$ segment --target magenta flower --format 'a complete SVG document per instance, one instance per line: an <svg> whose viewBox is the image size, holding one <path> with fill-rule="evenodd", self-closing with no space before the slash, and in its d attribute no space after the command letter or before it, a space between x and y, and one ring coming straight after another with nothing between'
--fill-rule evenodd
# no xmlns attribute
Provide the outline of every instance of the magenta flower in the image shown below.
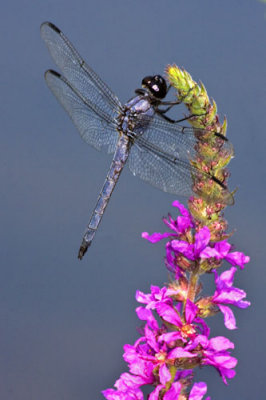
<svg viewBox="0 0 266 400"><path fill-rule="evenodd" d="M166 244L166 265L169 270L175 274L175 279L178 280L183 276L185 271L190 265L190 261L200 260L200 255L202 251L206 248L210 241L210 232L208 227L203 227L195 234L190 232L190 236L193 238L194 235L194 242L183 240L174 239Z"/></svg>
<svg viewBox="0 0 266 400"><path fill-rule="evenodd" d="M215 258L218 260L224 259L232 265L235 266L239 266L241 270L242 269L244 268L244 264L248 263L250 261L250 257L246 256L244 253L240 252L229 252L231 248L231 245L225 240L215 243L213 247L207 247L201 252L200 257L204 259L209 258Z"/></svg>
<svg viewBox="0 0 266 400"><path fill-rule="evenodd" d="M235 376L235 372L233 369L237 364L237 359L231 356L227 349L231 348L232 349L234 348L234 344L226 338L221 336L222 337L217 337L213 338L208 341L208 345L205 347L203 363L207 365L211 365L215 367L220 374L225 384L227 384L227 378L231 379Z"/></svg>
<svg viewBox="0 0 266 400"><path fill-rule="evenodd" d="M185 306L186 323L183 322L180 316L178 311L174 306L163 303L158 303L156 306L156 310L159 316L165 321L173 325L182 331L182 329L185 324L186 328L184 335L189 335L193 337L196 333L196 330L192 323L197 313L197 306L189 300L187 300L186 307ZM187 324L191 325L190 329L188 329L188 325Z"/></svg>
<svg viewBox="0 0 266 400"><path fill-rule="evenodd" d="M129 373L125 373L120 376L120 378L115 382L114 386L118 389L117 390L113 389L107 389L103 391L102 392L106 399L111 400L144 400L144 397L142 392L139 388L140 384L138 384L137 379L138 381L138 377L134 377L130 374Z"/></svg>
<svg viewBox="0 0 266 400"><path fill-rule="evenodd" d="M210 242L210 233L209 228L205 226L205 227L201 228L195 235L195 241L194 243L190 243L186 241L180 240L172 240L169 245L173 251L180 253L181 253L190 260L195 260L199 258L202 252Z"/></svg>
<svg viewBox="0 0 266 400"><path fill-rule="evenodd" d="M167 295L168 288L164 287L161 289L157 286L155 286L151 285L150 290L151 288L151 293L147 294L145 294L137 289L136 296L136 300L141 303L146 304L147 304L146 308L149 309L155 309L156 305L160 302L166 303L168 304L172 304L173 302L172 298Z"/></svg>
<svg viewBox="0 0 266 400"><path fill-rule="evenodd" d="M165 238L172 237L179 237L193 227L192 217L188 210L179 202L177 200L172 203L172 205L178 208L180 212L181 216L178 216L176 220L172 219L170 214L168 215L169 221L165 218L163 219L164 223L174 232L170 232L160 233L156 232L151 235L148 234L148 232L143 232L142 237L148 240L152 243L155 243Z"/></svg>
<svg viewBox="0 0 266 400"><path fill-rule="evenodd" d="M234 266L237 265L242 269L244 268L244 264L248 263L251 259L242 252L229 252L231 245L225 240L215 243L213 247L208 245L210 244L210 233L209 228L205 226L198 231L195 235L195 242L191 243L181 240L172 240L168 245L170 249L176 252L181 253L190 260L214 258L218 260L224 259Z"/></svg>
<svg viewBox="0 0 266 400"><path fill-rule="evenodd" d="M202 400L207 391L207 386L205 382L199 382L194 384L191 390L189 395L188 400ZM163 399L164 400L177 400L179 395L181 394L182 385L178 382L174 382L171 386L171 388L164 394ZM150 394L149 399L150 400L160 400L161 398L160 396L159 398L160 391L165 388L162 384L156 387L156 389ZM211 398L207 396L206 400L211 400Z"/></svg>
<svg viewBox="0 0 266 400"><path fill-rule="evenodd" d="M234 275L238 268L231 267L231 269L223 272L219 277L216 271L217 270L213 270L215 277L216 290L212 298L212 302L218 306L220 310L224 315L224 320L225 326L229 329L236 329L236 323L233 311L228 307L223 304L230 304L242 309L246 308L251 305L249 301L243 300L246 296L246 292L241 289L233 287Z"/></svg>
<svg viewBox="0 0 266 400"><path fill-rule="evenodd" d="M188 324L184 325L177 309L172 305L160 301L162 297L160 295L158 301L154 306L162 319L176 326L180 331L169 331L164 325L160 328L158 322L151 319L151 310L147 308L138 307L137 312L143 320L148 320L143 331L144 335L137 340L134 345L124 345L124 359L128 364L130 373L122 374L115 384L116 390L109 389L103 392L107 399L117 399L120 394L122 399L124 395L128 390L132 399L133 398L139 399L139 390L142 385L153 384L157 383L155 390L150 394L150 398L159 399L159 394L162 389L167 390L164 396L165 399L171 399L175 394L180 392L180 385L177 381L191 374L191 370L185 371L177 371L174 381L170 371L170 367L175 365L177 359L181 359L184 366L190 363L190 359L197 357L197 353L188 350L184 348L191 335L195 337L196 331L192 324L196 317L198 307L188 300L186 308L186 316ZM151 297L148 295L141 295L141 299L147 302ZM159 293L163 292L158 288L152 287L153 291ZM185 327L184 333L181 331Z"/></svg>
<svg viewBox="0 0 266 400"><path fill-rule="evenodd" d="M191 375L191 370L185 371L177 371L174 381L169 368L174 365L177 359L182 359L183 363L192 358L197 358L197 353L194 354L180 346L173 347L173 342L180 338L172 336L172 341L165 340L164 334L161 335L162 330L152 330L146 325L144 329L144 336L137 340L134 346L128 345L125 346L124 360L129 364L129 370L134 376L130 375L130 380L127 376L126 386L129 387L128 381L130 384L130 390L137 390L141 385L157 383L155 390L150 395L149 399L159 399L159 394L162 389L169 388L164 395L163 399L175 399L179 395L181 388L181 384L177 381L187 376ZM115 386L120 390L122 385L117 382ZM123 374L119 379L125 380Z"/></svg>
<svg viewBox="0 0 266 400"><path fill-rule="evenodd" d="M140 302L146 304L146 308L138 307L136 310L139 319L147 321L149 327L153 329L158 329L158 324L150 309L155 309L160 317L165 321L179 328L180 332L168 332L163 336L168 340L172 340L173 336L182 340L182 334L187 335L194 335L197 328L202 334L209 335L209 329L205 321L197 316L198 308L194 303L187 299L185 309L186 322L182 321L180 315L182 302L178 302L174 305L171 297L166 295L168 293L175 294L174 290L163 287L162 289L156 286L151 286L151 294L145 294L139 291L136 292L136 299ZM185 333L180 333L183 329Z"/></svg>
<svg viewBox="0 0 266 400"><path fill-rule="evenodd" d="M195 368L206 365L213 366L220 374L225 384L235 376L236 358L231 356L230 351L235 345L225 337L220 336L209 339L210 330L205 320L208 316L216 314L218 309L223 313L225 326L229 329L236 329L235 317L229 306L235 306L239 308L247 308L250 304L246 299L246 293L242 290L233 286L234 276L238 265L241 270L250 259L242 252L230 252L232 246L225 240L218 242L212 242L210 229L206 226L201 227L200 223L194 224L191 214L183 205L176 201L172 205L177 207L181 215L175 220L170 216L163 221L172 232L149 234L145 231L142 236L153 243L169 237L166 247L166 266L170 271L175 273L175 279L167 285L162 287L151 285L149 294L138 290L136 294L136 300L144 306L136 307L136 312L143 325L139 330L140 336L133 345L128 344L124 346L123 358L128 365L129 372L121 374L120 378L115 382L114 389L108 389L102 392L107 400L144 400L142 386L152 385L151 391L148 396L148 400L176 400L180 399L195 400L203 400L207 391L207 386L205 382L192 383ZM200 296L202 286L199 280L201 273L213 271L216 287L215 293L211 296L207 297ZM222 260L226 260L233 266L219 275L215 268L220 265ZM206 259L212 259L207 264ZM210 400L209 396L204 400Z"/></svg>
<svg viewBox="0 0 266 400"><path fill-rule="evenodd" d="M231 379L235 376L235 372L233 369L237 363L237 359L231 356L227 349L234 349L234 344L226 338L221 336L212 338L210 340L205 336L199 334L190 344L186 346L186 349L192 352L194 348L197 349L200 344L202 350L198 350L198 356L201 357L201 364L206 365L212 365L217 369L220 374L222 378L224 383L227 384L227 378Z"/></svg>

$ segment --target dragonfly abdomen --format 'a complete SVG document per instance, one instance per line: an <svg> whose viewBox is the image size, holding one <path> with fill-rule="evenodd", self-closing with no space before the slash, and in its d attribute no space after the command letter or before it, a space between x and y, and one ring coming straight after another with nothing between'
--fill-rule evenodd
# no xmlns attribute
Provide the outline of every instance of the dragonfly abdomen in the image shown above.
<svg viewBox="0 0 266 400"><path fill-rule="evenodd" d="M90 221L85 231L83 238L82 243L79 250L78 257L81 261L88 248L91 244L100 223L106 207L116 184L129 155L129 150L130 142L128 137L122 134L119 138L116 150L109 170L102 189L98 198L97 203L92 214Z"/></svg>

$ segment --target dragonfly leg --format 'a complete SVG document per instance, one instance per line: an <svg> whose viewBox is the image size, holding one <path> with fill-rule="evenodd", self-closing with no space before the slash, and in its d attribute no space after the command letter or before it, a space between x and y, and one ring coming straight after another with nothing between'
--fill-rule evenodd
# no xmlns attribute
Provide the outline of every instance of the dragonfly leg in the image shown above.
<svg viewBox="0 0 266 400"><path fill-rule="evenodd" d="M192 114L186 117L182 118L183 119L174 120L166 115L165 114L166 111L157 108L155 112L167 121L171 123L179 123L194 117L197 117L201 116L206 115L206 113L202 114Z"/></svg>
<svg viewBox="0 0 266 400"><path fill-rule="evenodd" d="M190 88L188 92L183 96L177 100L173 101L162 101L161 100L160 105L166 105L170 106L165 109L161 109L157 108L157 111L158 109L159 113L164 114L167 112L175 105L181 104L185 99L191 91L193 88L194 87ZM170 85L169 85L167 90L167 94L172 86ZM184 120L186 119L181 119L181 120L174 122L180 122ZM193 116L189 116L187 119L192 117ZM170 122L174 121L172 120L173 121L168 121Z"/></svg>
<svg viewBox="0 0 266 400"><path fill-rule="evenodd" d="M177 105L181 103L180 101L176 101L170 102L170 101L168 102L160 102L160 105L170 105L165 109L159 109L157 106L156 110L157 110L163 114L167 112L175 105Z"/></svg>

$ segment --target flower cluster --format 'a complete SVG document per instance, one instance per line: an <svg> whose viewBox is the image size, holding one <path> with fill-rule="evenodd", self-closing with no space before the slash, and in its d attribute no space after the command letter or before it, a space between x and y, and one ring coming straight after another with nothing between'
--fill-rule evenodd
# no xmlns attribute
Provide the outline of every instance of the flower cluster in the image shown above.
<svg viewBox="0 0 266 400"><path fill-rule="evenodd" d="M145 231L142 236L153 243L166 238L169 240L166 245L166 266L173 273L175 280L163 287L151 286L150 293L136 292L136 300L143 305L136 309L138 318L145 323L141 330L141 336L133 345L124 345L124 359L129 365L129 373L123 373L114 385L116 389L108 389L102 392L107 400L128 399L145 399L141 388L145 385L151 385L152 389L149 394L149 400L199 400L203 398L207 390L206 382L193 383L193 372L196 367L208 365L214 367L219 373L224 383L235 376L236 358L230 355L230 350L234 348L234 344L224 336L210 337L210 329L204 319L219 312L223 313L225 326L229 329L236 329L236 323L234 315L228 304L240 308L246 308L251 304L245 300L246 293L242 290L233 286L233 281L237 268L243 269L249 258L240 252L232 251L231 245L225 240L212 243L209 228L205 226L197 231L191 215L183 205L176 201L172 205L178 208L180 215L174 220L170 215L164 222L170 231L163 233L154 233L150 235ZM213 273L216 289L213 296L205 297L200 296L201 286L198 282L198 277L207 270ZM226 270L219 275L217 270L221 265L221 260L225 260L231 265L231 269Z"/></svg>
<svg viewBox="0 0 266 400"><path fill-rule="evenodd" d="M162 233L145 233L141 236L153 244L167 238L165 264L174 279L164 287L151 286L150 293L136 292L136 300L143 305L136 309L138 317L143 323L139 337L133 345L124 345L124 359L128 365L130 371L122 374L115 384L115 389L108 389L102 392L106 399L113 400L144 399L143 386L149 386L148 400L202 400L206 394L207 388L206 382L194 382L195 371L196 367L211 366L217 370L225 384L235 376L235 367L238 361L230 354L235 345L224 336L211 337L206 319L219 313L223 315L225 327L231 330L236 328L236 320L231 307L245 308L250 305L243 290L233 286L236 272L243 269L250 258L241 252L236 251L228 241L232 234L227 232L228 225L223 213L225 206L234 204L234 197L227 187L229 173L227 166L234 154L233 147L226 137L227 120L220 122L215 102L210 100L203 84L197 84L188 72L174 65L167 68L168 81L177 91L178 102L182 101L189 111L188 120L194 130L194 143L193 152L188 152L188 161L191 166L191 188L194 194L188 201L189 210L177 201L173 203L180 215L175 219L170 215L163 220L169 231ZM202 285L199 277L206 272L213 277L216 288L212 296L202 295ZM230 266L220 272L224 260Z"/></svg>

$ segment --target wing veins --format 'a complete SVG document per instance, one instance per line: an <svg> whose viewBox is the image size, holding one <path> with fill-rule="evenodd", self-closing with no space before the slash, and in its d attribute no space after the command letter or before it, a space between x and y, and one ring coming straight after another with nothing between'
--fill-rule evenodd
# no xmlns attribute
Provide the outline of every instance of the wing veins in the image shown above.
<svg viewBox="0 0 266 400"><path fill-rule="evenodd" d="M104 96L110 105L115 107L122 108L119 99L115 96L111 90L101 79L85 61L62 31L58 29L55 25L49 22L47 22L42 24L41 29L44 27L48 27L52 30L54 34L59 36L63 42L70 52L74 59L69 58L74 65L76 65L74 61L75 59L78 64L80 68L83 72L89 79L94 85L94 86L98 88L102 96ZM49 51L56 64L58 64L55 58L49 48L49 46L56 46L53 42L48 43L48 41L44 35L43 36L44 40L48 46ZM73 70L75 71L75 67Z"/></svg>
<svg viewBox="0 0 266 400"><path fill-rule="evenodd" d="M135 140L137 144L138 144L142 147L152 152L161 158L162 158L169 162L178 165L176 164L180 163L181 166L182 164L185 166L189 165L191 166L189 162L184 161L179 158L175 156L173 156L169 153L163 150L152 143L140 137Z"/></svg>
<svg viewBox="0 0 266 400"><path fill-rule="evenodd" d="M183 169L189 169L192 174L194 173L198 173L205 177L207 180L207 178L212 180L218 184L221 188L226 189L223 183L221 182L215 177L208 173L201 170L195 166L190 163L189 161L183 160L180 158L176 156L174 156L158 147L152 143L147 141L143 138L139 137L136 141L140 146L141 147L149 151L150 151L162 159L164 159L167 163L171 165L175 165L182 168Z"/></svg>
<svg viewBox="0 0 266 400"><path fill-rule="evenodd" d="M52 74L55 78L56 77L67 85L80 100L97 115L100 119L104 119L106 122L115 126L113 119L106 113L102 110L95 104L88 99L83 96L63 75L59 74L55 71L51 70L47 70L45 74L45 78L48 74ZM48 87L49 85L47 81Z"/></svg>

